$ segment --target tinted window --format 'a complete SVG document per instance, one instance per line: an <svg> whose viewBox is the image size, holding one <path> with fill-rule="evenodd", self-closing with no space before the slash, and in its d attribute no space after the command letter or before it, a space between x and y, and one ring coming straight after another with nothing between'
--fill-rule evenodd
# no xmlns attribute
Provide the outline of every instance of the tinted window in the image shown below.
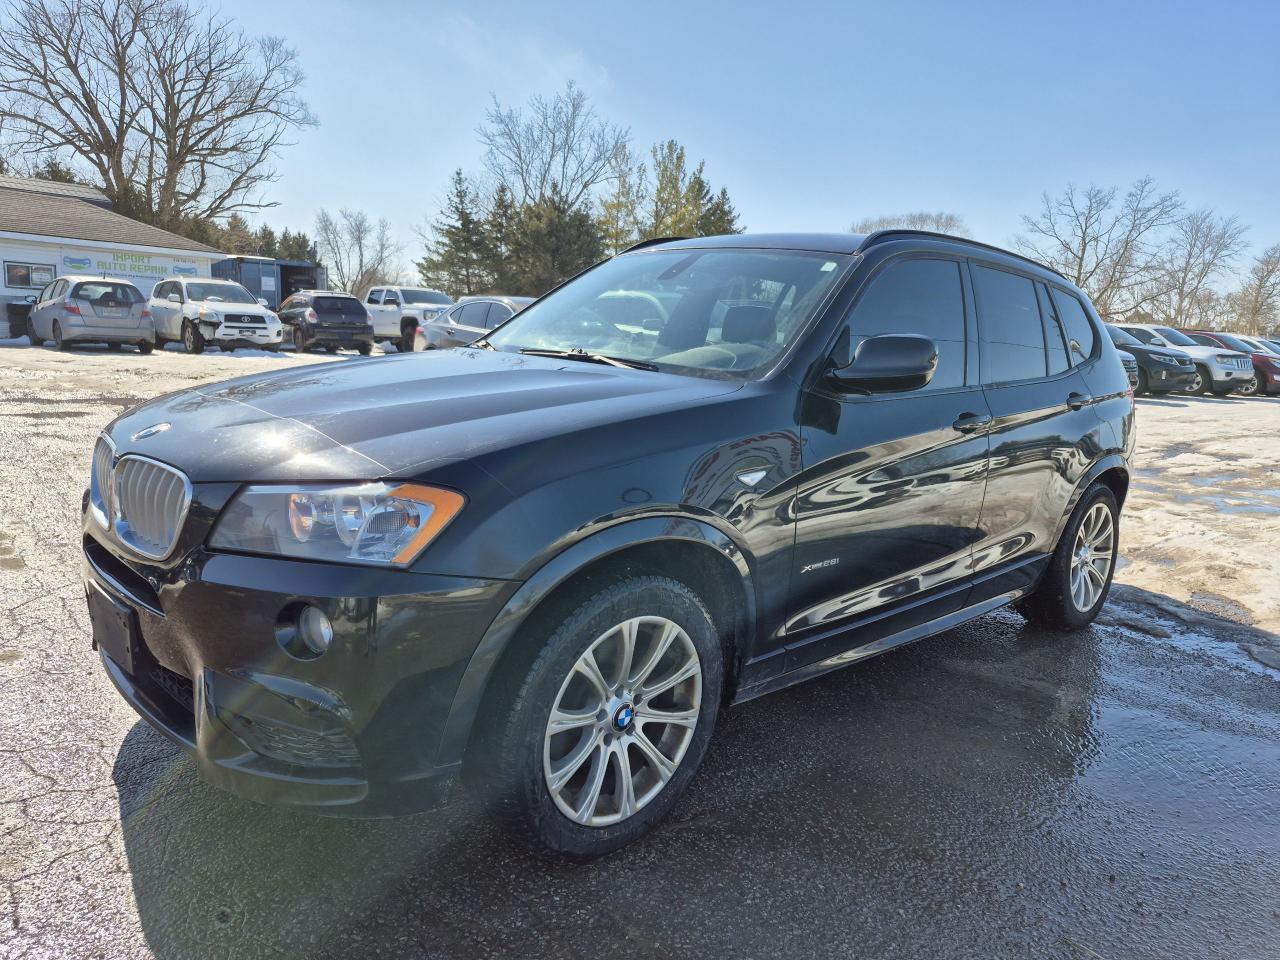
<svg viewBox="0 0 1280 960"><path fill-rule="evenodd" d="M408 288L402 290L405 303L412 304L450 305L453 301L448 296L438 291Z"/></svg>
<svg viewBox="0 0 1280 960"><path fill-rule="evenodd" d="M1164 339L1171 345L1178 346L1183 346L1194 345L1194 341L1181 332L1173 328L1167 327L1157 327L1155 332Z"/></svg>
<svg viewBox="0 0 1280 960"><path fill-rule="evenodd" d="M1096 336L1094 328L1083 306L1076 297L1058 289L1052 289L1054 302L1067 334L1073 363L1079 363L1091 357L1094 353Z"/></svg>
<svg viewBox="0 0 1280 960"><path fill-rule="evenodd" d="M380 289L369 290L366 302L372 304L378 304L381 298L382 292Z"/></svg>
<svg viewBox="0 0 1280 960"><path fill-rule="evenodd" d="M1052 375L1063 372L1071 367L1066 345L1067 336L1049 298L1047 288L1042 284L1037 283L1036 288L1040 303L1041 312L1045 322L1048 362L1048 373Z"/></svg>
<svg viewBox="0 0 1280 960"><path fill-rule="evenodd" d="M494 302L490 304L487 316L483 325L488 329L492 329L507 319L512 315L512 311L502 304Z"/></svg>
<svg viewBox="0 0 1280 960"><path fill-rule="evenodd" d="M1144 344L1151 344L1155 338L1154 334L1142 328L1121 328L1126 332L1130 334Z"/></svg>
<svg viewBox="0 0 1280 960"><path fill-rule="evenodd" d="M934 341L939 357L937 370L930 384L931 389L962 386L965 378L965 321L962 289L958 262L920 259L894 262L872 280L871 285L860 298L850 318L851 349L870 336L887 333L914 334L928 337Z"/></svg>
<svg viewBox="0 0 1280 960"><path fill-rule="evenodd" d="M364 316L365 312L361 303L353 297L331 296L316 297L313 304L314 309L318 312L340 313L353 316Z"/></svg>
<svg viewBox="0 0 1280 960"><path fill-rule="evenodd" d="M1134 346L1139 346L1142 342L1130 334L1116 327L1107 325L1106 329L1112 341L1117 347Z"/></svg>
<svg viewBox="0 0 1280 960"><path fill-rule="evenodd" d="M1221 345L1211 337L1201 334L1189 334L1190 338L1196 343L1201 345L1213 347Z"/></svg>
<svg viewBox="0 0 1280 960"><path fill-rule="evenodd" d="M978 302L982 345L982 376L985 383L1001 383L1046 376L1046 344L1034 286L1031 279L1002 271L974 265L973 275Z"/></svg>
<svg viewBox="0 0 1280 960"><path fill-rule="evenodd" d="M483 327L489 306L489 302L472 302L464 305L459 314L455 315L455 322L466 326Z"/></svg>
<svg viewBox="0 0 1280 960"><path fill-rule="evenodd" d="M137 303L142 301L141 293L132 285L102 281L92 281L79 283L72 294L72 298L95 302Z"/></svg>

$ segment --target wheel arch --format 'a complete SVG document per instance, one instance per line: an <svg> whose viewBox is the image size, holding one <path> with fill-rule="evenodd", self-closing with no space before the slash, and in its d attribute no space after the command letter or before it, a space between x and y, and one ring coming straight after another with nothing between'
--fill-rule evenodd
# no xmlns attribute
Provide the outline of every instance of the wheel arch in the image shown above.
<svg viewBox="0 0 1280 960"><path fill-rule="evenodd" d="M585 591L624 573L633 572L670 576L690 586L709 607L726 653L725 694L728 702L744 656L750 650L755 620L755 592L749 560L726 534L707 523L684 517L651 517L619 523L572 545L541 566L515 593L491 623L463 672L446 720L438 751L438 763L453 763L464 759L485 706L506 693L507 683L519 678L521 664L537 655L536 647L520 645L520 635L537 636L543 624L553 623L556 613Z"/></svg>

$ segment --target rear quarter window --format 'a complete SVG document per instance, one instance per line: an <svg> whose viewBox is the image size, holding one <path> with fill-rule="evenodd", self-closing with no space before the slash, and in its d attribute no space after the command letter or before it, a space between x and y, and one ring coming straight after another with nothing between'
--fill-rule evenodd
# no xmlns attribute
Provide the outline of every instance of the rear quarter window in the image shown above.
<svg viewBox="0 0 1280 960"><path fill-rule="evenodd" d="M1096 331L1085 310L1078 298L1054 287L1051 292L1053 300L1068 337L1068 344L1073 364L1078 364L1094 356L1096 345Z"/></svg>

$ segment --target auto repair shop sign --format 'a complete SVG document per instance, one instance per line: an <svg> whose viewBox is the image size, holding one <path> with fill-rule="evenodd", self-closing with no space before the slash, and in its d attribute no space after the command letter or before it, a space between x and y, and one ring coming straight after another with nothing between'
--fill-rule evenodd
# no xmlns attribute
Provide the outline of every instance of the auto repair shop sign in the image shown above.
<svg viewBox="0 0 1280 960"><path fill-rule="evenodd" d="M197 276L200 272L196 262L163 255L140 254L123 251L99 251L75 251L62 256L62 274L100 274L150 285L165 277L174 276Z"/></svg>

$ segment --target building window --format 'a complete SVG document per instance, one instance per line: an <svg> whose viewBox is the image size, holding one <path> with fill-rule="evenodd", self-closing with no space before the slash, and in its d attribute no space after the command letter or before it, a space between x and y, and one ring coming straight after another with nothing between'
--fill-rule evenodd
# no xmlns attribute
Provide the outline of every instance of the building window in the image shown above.
<svg viewBox="0 0 1280 960"><path fill-rule="evenodd" d="M9 288L38 289L42 288L51 282L55 277L55 266L48 264L24 263L4 261L5 286Z"/></svg>

